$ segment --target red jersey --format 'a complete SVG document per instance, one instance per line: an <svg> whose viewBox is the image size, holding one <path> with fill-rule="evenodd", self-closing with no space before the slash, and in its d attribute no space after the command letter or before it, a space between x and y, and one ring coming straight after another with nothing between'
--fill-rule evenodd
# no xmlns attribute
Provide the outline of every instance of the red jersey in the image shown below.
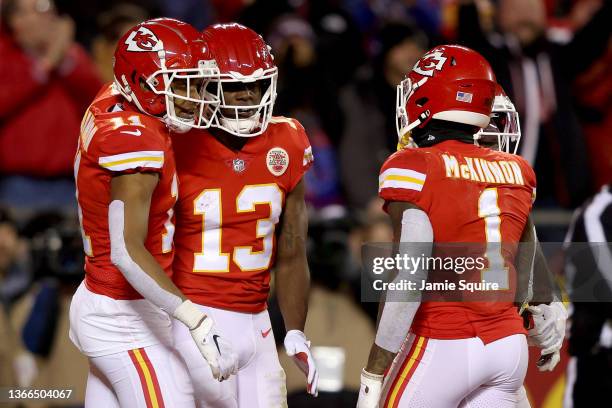
<svg viewBox="0 0 612 408"><path fill-rule="evenodd" d="M229 310L254 313L265 310L269 290L270 270L274 264L276 249L275 229L284 207L285 197L299 182L312 163L311 148L303 127L295 120L275 116L263 134L250 138L239 153L229 149L206 131L194 131L174 137L173 143L177 160L177 168L181 192L176 208L177 232L175 239L176 256L173 265L174 273L173 280L183 293L196 303Z"/></svg>
<svg viewBox="0 0 612 408"><path fill-rule="evenodd" d="M512 289L515 277L513 265L516 247L510 251L506 245L500 253L500 243L518 243L530 213L535 193L535 174L525 160L517 156L457 141L446 141L427 148L405 149L392 154L382 167L379 182L379 195L387 201L404 201L413 203L427 213L433 228L434 242L439 243L461 242L468 243L489 243L497 243L497 255L487 252L488 263L498 261L507 270L506 287ZM478 336L486 343L512 334L526 333L513 301L493 302L423 302L413 320L412 331L417 335L441 339L458 339Z"/></svg>
<svg viewBox="0 0 612 408"><path fill-rule="evenodd" d="M110 243L108 221L108 210L111 194L111 180L113 176L138 172L153 172L159 174L159 181L152 196L149 214L148 234L144 245L170 277L173 254L172 238L174 231L172 209L178 193L174 158L170 139L165 125L157 119L139 112L128 106L112 86L104 87L91 104L82 121L78 150L75 158L74 169L77 191L78 209L86 258L85 268L86 274L85 282L90 291L117 299L137 299L141 298L110 260Z"/></svg>

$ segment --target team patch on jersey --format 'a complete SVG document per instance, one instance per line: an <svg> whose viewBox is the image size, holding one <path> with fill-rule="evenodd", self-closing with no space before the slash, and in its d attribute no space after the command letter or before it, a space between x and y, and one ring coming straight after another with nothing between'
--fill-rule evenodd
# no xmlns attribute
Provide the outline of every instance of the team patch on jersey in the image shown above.
<svg viewBox="0 0 612 408"><path fill-rule="evenodd" d="M415 171L414 170L397 168L389 168L382 173L379 177L379 191L385 188L392 188L409 189L418 191L422 191L426 178L426 174Z"/></svg>
<svg viewBox="0 0 612 408"><path fill-rule="evenodd" d="M287 152L283 149L279 147L274 147L268 151L266 158L266 162L268 169L272 174L276 176L280 176L284 174L289 164L289 156Z"/></svg>

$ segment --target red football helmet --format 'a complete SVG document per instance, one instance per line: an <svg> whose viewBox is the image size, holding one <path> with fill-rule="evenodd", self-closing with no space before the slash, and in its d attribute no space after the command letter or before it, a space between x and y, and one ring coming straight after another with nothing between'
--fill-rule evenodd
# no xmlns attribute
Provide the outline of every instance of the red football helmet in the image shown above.
<svg viewBox="0 0 612 408"><path fill-rule="evenodd" d="M496 91L489 125L485 128L481 128L474 136L475 142L486 146L497 147L498 150L514 154L517 152L521 137L521 133L519 116L512 102L505 92L499 84L496 87Z"/></svg>
<svg viewBox="0 0 612 408"><path fill-rule="evenodd" d="M487 126L495 93L496 78L488 62L478 53L468 48L457 45L442 45L434 48L423 55L397 89L396 125L400 144L415 127L424 128L431 119L436 119L476 126L482 128Z"/></svg>
<svg viewBox="0 0 612 408"><path fill-rule="evenodd" d="M172 130L181 132L193 127L200 128L208 128L220 102L218 95L206 88L210 79L218 77L218 68L200 33L190 25L174 19L160 18L143 22L130 29L118 42L114 58L114 82L117 89L126 99L144 113L160 117ZM178 105L182 114L177 114L176 109ZM202 97L199 93L206 93L206 98Z"/></svg>
<svg viewBox="0 0 612 408"><path fill-rule="evenodd" d="M219 85L221 100L220 108L212 125L237 136L248 137L259 135L265 131L271 119L274 103L276 99L277 69L269 47L260 35L245 26L235 23L229 24L218 24L208 27L204 32L204 38L207 42L218 65L220 72ZM233 105L226 102L223 91L224 83L227 89L231 83L253 83L257 81L261 84L261 97L260 102L252 105Z"/></svg>

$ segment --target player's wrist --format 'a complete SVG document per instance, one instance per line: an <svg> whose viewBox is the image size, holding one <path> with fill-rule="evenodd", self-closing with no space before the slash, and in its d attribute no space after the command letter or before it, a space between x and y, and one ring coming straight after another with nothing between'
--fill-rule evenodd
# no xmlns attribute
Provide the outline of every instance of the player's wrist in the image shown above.
<svg viewBox="0 0 612 408"><path fill-rule="evenodd" d="M208 318L194 303L189 300L186 300L178 306L173 313L173 317L180 321L184 324L191 330L196 329L202 322L204 320Z"/></svg>
<svg viewBox="0 0 612 408"><path fill-rule="evenodd" d="M303 332L303 331L297 329L293 329L286 332L286 338L298 337L303 340L305 341L307 340L305 335Z"/></svg>
<svg viewBox="0 0 612 408"><path fill-rule="evenodd" d="M361 378L361 382L364 383L375 381L378 382L382 382L383 378L384 378L384 374L378 374L370 372L365 368L362 369Z"/></svg>

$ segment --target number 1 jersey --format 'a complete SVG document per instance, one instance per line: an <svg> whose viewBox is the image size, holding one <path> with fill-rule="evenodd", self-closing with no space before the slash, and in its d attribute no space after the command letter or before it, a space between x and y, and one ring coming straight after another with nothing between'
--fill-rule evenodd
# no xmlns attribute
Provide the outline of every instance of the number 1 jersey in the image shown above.
<svg viewBox="0 0 612 408"><path fill-rule="evenodd" d="M426 212L432 225L435 243L464 243L462 251L483 250L478 256L486 256L489 267L494 261L500 266L491 270L495 275L494 280L500 280L500 288L505 289L499 301L423 302L416 315L411 328L414 333L421 336L442 339L459 339L479 336L485 343L513 334L525 332L514 304L506 299L512 298L515 286L514 259L516 252L515 244L519 242L535 197L535 174L525 160L520 157L458 141L446 141L427 148L403 149L390 156L382 167L379 179L379 194L386 202L395 201L411 202ZM486 243L491 245L495 250L485 250ZM475 276L486 277L484 269ZM469 300L471 295L467 294L462 297ZM439 275L428 277L435 280Z"/></svg>
<svg viewBox="0 0 612 408"><path fill-rule="evenodd" d="M174 282L190 300L200 304L234 311L254 313L265 309L269 290L270 270L274 264L276 249L276 227L281 217L286 196L299 182L313 161L310 144L303 128L296 120L279 117L274 117L263 135L252 137L238 153L226 147L208 132L195 130L173 138L180 189L179 199L176 208L177 226L175 238Z"/></svg>

